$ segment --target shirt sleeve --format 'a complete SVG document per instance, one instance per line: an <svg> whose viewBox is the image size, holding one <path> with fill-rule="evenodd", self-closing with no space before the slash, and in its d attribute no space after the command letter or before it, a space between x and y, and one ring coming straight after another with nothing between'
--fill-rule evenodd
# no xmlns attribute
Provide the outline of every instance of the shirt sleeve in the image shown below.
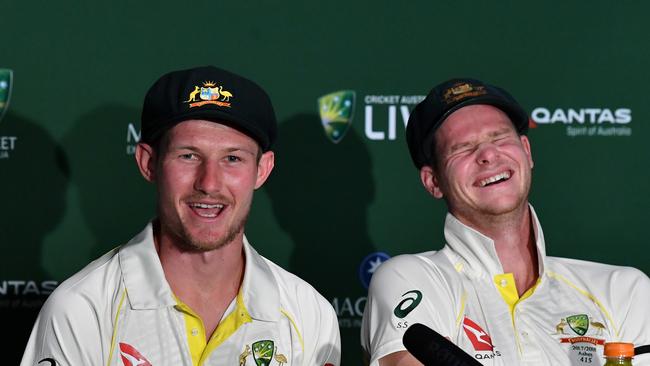
<svg viewBox="0 0 650 366"><path fill-rule="evenodd" d="M429 327L444 336L451 337L455 335L455 323L457 303L448 281L442 273L433 263L415 255L401 255L393 258L381 265L372 278L369 290L367 303L364 311L361 334L361 342L370 365L377 366L379 359L392 353L405 350L402 340L404 333L412 324L420 323Z"/></svg>
<svg viewBox="0 0 650 366"><path fill-rule="evenodd" d="M106 364L102 356L100 328L96 313L89 304L82 298L55 290L44 304L36 320L21 362L21 366L47 365L64 366L89 365L101 365Z"/></svg>
<svg viewBox="0 0 650 366"><path fill-rule="evenodd" d="M341 350L341 344L340 335L337 317L331 304L310 286L307 289L306 285L305 288L299 289L298 297L300 300L299 309L301 309L304 326L302 328L304 348L303 366L340 366Z"/></svg>
<svg viewBox="0 0 650 366"><path fill-rule="evenodd" d="M613 315L618 320L617 322L620 326L619 338L621 342L632 342L636 346L650 345L650 279L642 272L636 269L629 267L617 272L611 282L613 291L615 297L614 302L620 305L619 309ZM634 357L634 366L650 366L650 354L643 354ZM625 286L615 285L617 284L628 284Z"/></svg>

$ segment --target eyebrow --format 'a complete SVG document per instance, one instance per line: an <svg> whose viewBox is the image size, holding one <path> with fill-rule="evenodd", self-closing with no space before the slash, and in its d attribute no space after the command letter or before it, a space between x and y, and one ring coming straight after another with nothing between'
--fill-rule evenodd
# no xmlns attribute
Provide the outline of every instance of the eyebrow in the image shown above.
<svg viewBox="0 0 650 366"><path fill-rule="evenodd" d="M170 151L185 150L198 151L198 149L196 147L187 145L182 145L180 146L170 146L169 149Z"/></svg>
<svg viewBox="0 0 650 366"><path fill-rule="evenodd" d="M172 147L168 150L171 151L187 150L195 152L200 152L202 151L198 148L194 146L190 145L179 145L181 146ZM230 153L240 151L251 155L256 156L256 152L251 151L247 149L239 147L229 147L224 149L225 152Z"/></svg>
<svg viewBox="0 0 650 366"><path fill-rule="evenodd" d="M227 152L235 152L240 151L255 156L256 154L256 152L247 149L235 147L231 147L224 150Z"/></svg>

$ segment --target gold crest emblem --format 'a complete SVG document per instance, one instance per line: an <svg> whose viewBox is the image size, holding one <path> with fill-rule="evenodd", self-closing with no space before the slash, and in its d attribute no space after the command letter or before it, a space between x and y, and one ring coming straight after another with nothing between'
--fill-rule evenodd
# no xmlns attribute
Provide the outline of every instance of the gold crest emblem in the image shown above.
<svg viewBox="0 0 650 366"><path fill-rule="evenodd" d="M470 84L463 84L458 86L450 88L451 94L452 92L455 96L456 95L468 92L474 89L473 88Z"/></svg>
<svg viewBox="0 0 650 366"><path fill-rule="evenodd" d="M256 366L271 366L273 359L277 364L278 366L282 366L288 363L288 358L283 354L278 352L278 348L274 341L268 340L262 340L253 343L251 346L247 344L242 352L239 356L239 366L245 366L247 358L252 355Z"/></svg>
<svg viewBox="0 0 650 366"><path fill-rule="evenodd" d="M218 85L213 81L204 81L202 86L195 86L193 91L189 92L188 99L183 103L190 103L189 108L199 107L208 104L212 104L224 107L231 107L230 98L234 97L230 91L223 89L223 85Z"/></svg>
<svg viewBox="0 0 650 366"><path fill-rule="evenodd" d="M459 84L456 84L446 90L443 94L443 98L448 105L455 102L466 98L479 96L487 93L484 86L477 86L467 83L463 83Z"/></svg>

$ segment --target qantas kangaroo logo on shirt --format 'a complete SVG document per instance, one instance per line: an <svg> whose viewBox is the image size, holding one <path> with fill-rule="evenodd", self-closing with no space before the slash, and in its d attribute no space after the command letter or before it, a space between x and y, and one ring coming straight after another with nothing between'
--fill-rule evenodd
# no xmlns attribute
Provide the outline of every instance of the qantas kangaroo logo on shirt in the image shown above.
<svg viewBox="0 0 650 366"><path fill-rule="evenodd" d="M128 344L124 343L119 343L120 353L124 366L152 366L150 362L143 356L132 346Z"/></svg>
<svg viewBox="0 0 650 366"><path fill-rule="evenodd" d="M477 324L469 318L465 317L463 321L463 329L473 345L476 351L493 351L494 347L491 340L490 336Z"/></svg>

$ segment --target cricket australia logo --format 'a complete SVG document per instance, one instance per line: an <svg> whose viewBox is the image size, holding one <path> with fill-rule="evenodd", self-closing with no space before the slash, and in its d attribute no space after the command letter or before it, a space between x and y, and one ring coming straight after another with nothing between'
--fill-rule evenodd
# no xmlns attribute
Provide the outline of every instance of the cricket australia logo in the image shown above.
<svg viewBox="0 0 650 366"><path fill-rule="evenodd" d="M247 357L251 356L251 354L256 366L271 366L272 361L276 361L278 366L282 366L288 362L287 356L277 352L277 346L275 346L273 341L269 340L261 340L255 342L250 345L246 345L239 357L239 366L245 366Z"/></svg>
<svg viewBox="0 0 650 366"><path fill-rule="evenodd" d="M586 314L576 314L559 319L561 320L555 327L555 335L565 335L569 337L560 337L560 343L591 343L595 345L600 345L604 344L604 339L595 337L601 337L607 328L602 322L594 320ZM571 336L570 332L567 333L567 327L574 332L578 336Z"/></svg>
<svg viewBox="0 0 650 366"><path fill-rule="evenodd" d="M199 107L207 104L211 104L223 107L231 107L230 98L234 97L230 91L223 89L223 86L219 85L212 81L205 81L202 86L195 86L193 91L190 92L188 98L184 103L190 103L189 108Z"/></svg>
<svg viewBox="0 0 650 366"><path fill-rule="evenodd" d="M577 314L579 315L574 315L566 317L567 324L575 333L581 336L585 335L589 328L589 317L585 314Z"/></svg>
<svg viewBox="0 0 650 366"><path fill-rule="evenodd" d="M319 112L322 125L326 135L333 143L337 143L343 139L351 124L353 116L355 100L355 92L351 90L343 90L324 95L318 99Z"/></svg>
<svg viewBox="0 0 650 366"><path fill-rule="evenodd" d="M12 85L12 79L13 75L12 70L6 69L0 69L0 122L8 108L11 95Z"/></svg>

